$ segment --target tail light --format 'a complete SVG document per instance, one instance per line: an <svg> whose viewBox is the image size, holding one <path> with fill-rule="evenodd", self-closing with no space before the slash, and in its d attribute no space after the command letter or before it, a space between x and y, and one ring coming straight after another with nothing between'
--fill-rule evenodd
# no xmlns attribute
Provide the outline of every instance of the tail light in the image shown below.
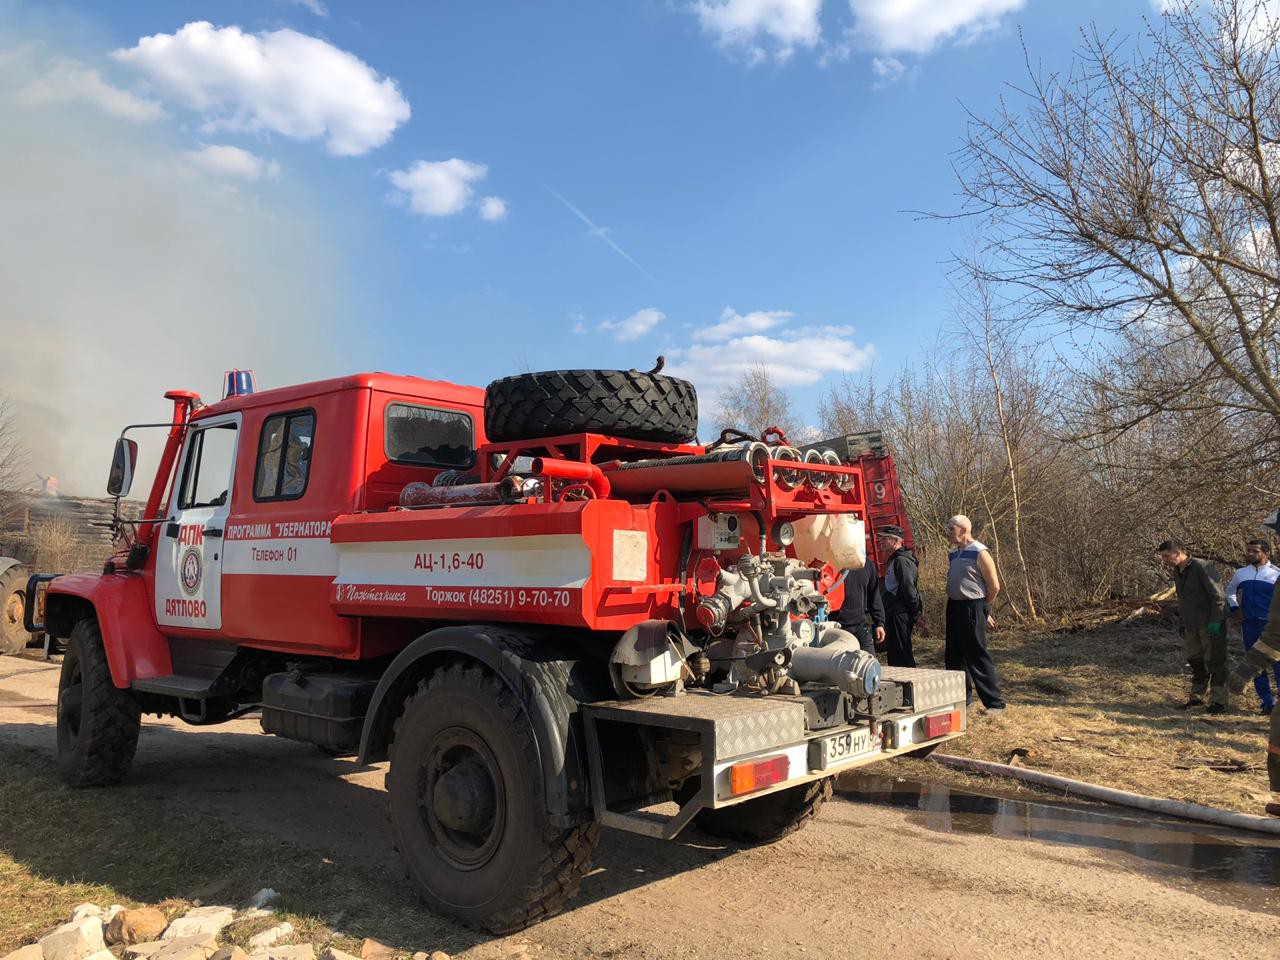
<svg viewBox="0 0 1280 960"><path fill-rule="evenodd" d="M734 796L760 790L787 780L789 773L789 759L785 754L774 757L735 764L730 768L731 776L731 792Z"/></svg>
<svg viewBox="0 0 1280 960"><path fill-rule="evenodd" d="M924 717L924 726L926 738L931 739L947 735L963 728L962 711L955 710L947 713L933 715Z"/></svg>

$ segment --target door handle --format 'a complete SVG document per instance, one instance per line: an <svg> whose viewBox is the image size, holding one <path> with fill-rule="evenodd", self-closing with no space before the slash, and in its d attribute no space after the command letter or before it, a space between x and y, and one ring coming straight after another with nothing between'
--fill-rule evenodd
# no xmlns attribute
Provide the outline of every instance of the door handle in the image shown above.
<svg viewBox="0 0 1280 960"><path fill-rule="evenodd" d="M180 526L177 522L169 522L165 528L165 536L172 538L176 538L179 536Z"/></svg>
<svg viewBox="0 0 1280 960"><path fill-rule="evenodd" d="M205 538L219 538L223 537L224 532L223 528L207 527L203 530Z"/></svg>

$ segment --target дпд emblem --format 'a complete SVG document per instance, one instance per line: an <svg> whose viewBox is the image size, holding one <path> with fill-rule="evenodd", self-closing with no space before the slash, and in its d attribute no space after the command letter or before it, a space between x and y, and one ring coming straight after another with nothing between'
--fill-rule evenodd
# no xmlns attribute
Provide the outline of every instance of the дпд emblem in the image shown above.
<svg viewBox="0 0 1280 960"><path fill-rule="evenodd" d="M190 596L194 596L199 590L202 577L202 562L201 549L196 547L189 547L183 555L179 568L180 580L184 592Z"/></svg>

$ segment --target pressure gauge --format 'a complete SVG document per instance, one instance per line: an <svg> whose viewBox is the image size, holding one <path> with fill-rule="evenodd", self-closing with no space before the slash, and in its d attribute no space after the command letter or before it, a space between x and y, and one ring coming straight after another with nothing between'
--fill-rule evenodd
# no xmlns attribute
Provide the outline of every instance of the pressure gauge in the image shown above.
<svg viewBox="0 0 1280 960"><path fill-rule="evenodd" d="M807 619L800 619L792 622L792 628L796 636L798 643L805 646L813 644L816 634L816 628L813 622Z"/></svg>
<svg viewBox="0 0 1280 960"><path fill-rule="evenodd" d="M773 525L772 536L774 542L784 547L789 546L794 542L795 536L795 530L793 524L788 521L779 521Z"/></svg>

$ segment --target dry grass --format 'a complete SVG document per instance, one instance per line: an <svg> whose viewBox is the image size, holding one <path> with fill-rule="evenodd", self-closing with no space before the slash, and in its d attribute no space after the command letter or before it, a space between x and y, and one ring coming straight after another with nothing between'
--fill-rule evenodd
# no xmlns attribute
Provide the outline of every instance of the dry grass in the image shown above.
<svg viewBox="0 0 1280 960"><path fill-rule="evenodd" d="M1093 612L1057 629L997 631L990 642L1009 707L1001 717L988 719L977 705L971 713L969 735L948 745L948 753L1006 763L1015 747L1031 751L1020 765L1116 788L1260 815L1268 792L1265 764L1268 720L1259 714L1256 695L1250 686L1223 716L1209 717L1201 710L1186 712L1173 709L1187 698L1187 674L1178 633L1157 608L1149 604L1141 617L1123 621L1138 605L1131 603ZM937 765L908 759L898 763L914 777L932 779L956 777ZM926 652L921 665L941 665L940 638L924 638L916 646ZM1239 658L1239 634L1229 640L1230 663Z"/></svg>
<svg viewBox="0 0 1280 960"><path fill-rule="evenodd" d="M293 923L297 938L322 947L330 943L358 956L363 937L374 937L393 946L402 955L433 949L455 952L488 939L433 914L420 905L399 875L386 875L339 863L314 851L252 832L233 829L216 819L129 786L107 790L68 790L53 777L48 760L32 751L0 742L0 911L0 957L67 920L73 908L83 902L157 905L172 918L200 899L206 903L239 903L264 886L281 890L280 919ZM254 920L228 927L220 939L241 945L272 920Z"/></svg>
<svg viewBox="0 0 1280 960"><path fill-rule="evenodd" d="M34 548L34 568L43 571L65 571L69 572L100 569L106 552L101 543L85 541L85 533L69 517L57 516L31 524L31 538Z"/></svg>

